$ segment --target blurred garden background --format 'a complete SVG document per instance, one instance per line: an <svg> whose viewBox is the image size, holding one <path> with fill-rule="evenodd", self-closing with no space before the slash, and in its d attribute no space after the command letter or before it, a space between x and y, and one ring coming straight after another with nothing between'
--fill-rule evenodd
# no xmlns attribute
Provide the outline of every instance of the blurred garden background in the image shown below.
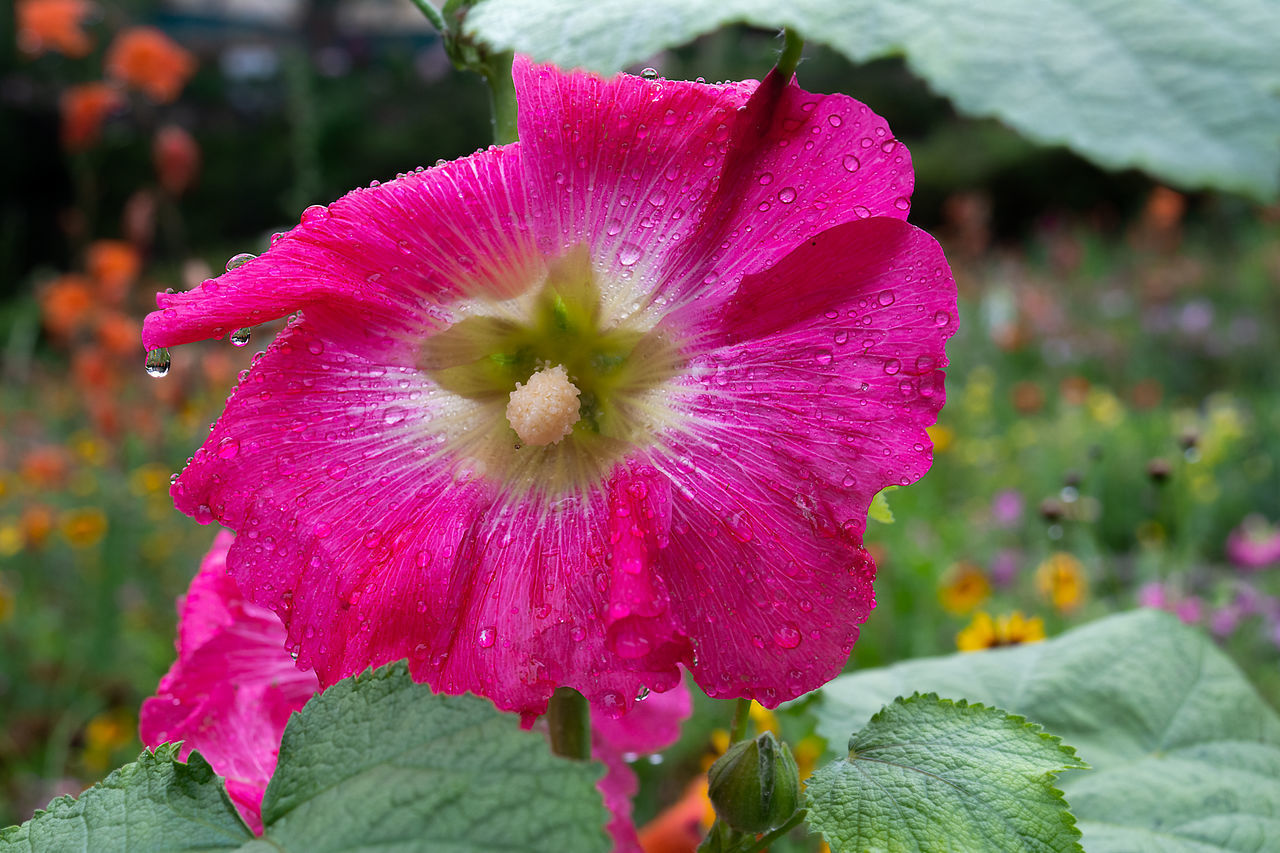
<svg viewBox="0 0 1280 853"><path fill-rule="evenodd" d="M138 332L157 291L194 287L240 253L259 253L310 204L330 202L351 188L470 152L490 142L487 93L480 78L453 70L434 31L408 0L99 0L20 0L0 17L0 826L23 820L57 793L77 792L138 752L136 711L173 659L174 606L215 534L172 509L169 480L199 443L240 372L279 326L256 328L246 347L223 341L181 347L163 380L146 375ZM851 667L1042 638L1106 613L1136 607L1162 607L1212 633L1275 706L1280 700L1280 210L1226 194L1180 191L1135 172L1105 172L1064 150L1035 145L994 121L961 117L895 59L858 65L811 45L798 74L806 89L852 94L880 113L911 150L918 173L911 220L940 237L959 280L962 326L949 347L948 402L934 432L935 468L919 484L887 493L866 536L879 564L878 607L854 649ZM737 27L647 62L667 77L725 79L763 76L777 57L774 34ZM679 795L671 780L696 774L728 717L708 702L668 760L688 768L646 785L636 815L643 820Z"/></svg>

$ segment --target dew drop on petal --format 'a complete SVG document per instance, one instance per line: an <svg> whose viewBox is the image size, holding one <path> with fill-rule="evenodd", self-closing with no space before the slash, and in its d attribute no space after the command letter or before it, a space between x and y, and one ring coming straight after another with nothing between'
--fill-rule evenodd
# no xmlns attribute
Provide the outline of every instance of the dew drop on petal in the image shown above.
<svg viewBox="0 0 1280 853"><path fill-rule="evenodd" d="M339 462L328 467L327 472L328 476L334 480L340 480L344 478L348 470L349 465Z"/></svg>
<svg viewBox="0 0 1280 853"><path fill-rule="evenodd" d="M496 628L493 626L486 626L479 631L477 637L478 644L483 648L490 648L494 645L496 638Z"/></svg>
<svg viewBox="0 0 1280 853"><path fill-rule="evenodd" d="M656 80L659 76L659 72L654 68L650 67L645 67L641 73L641 77L648 80Z"/></svg>
<svg viewBox="0 0 1280 853"><path fill-rule="evenodd" d="M154 378L160 378L168 374L171 363L170 352L165 348L155 348L148 351L145 358L144 365L147 374Z"/></svg>
<svg viewBox="0 0 1280 853"><path fill-rule="evenodd" d="M793 202L797 195L795 188L791 187L784 187L778 194L778 200L784 204L789 204Z"/></svg>
<svg viewBox="0 0 1280 853"><path fill-rule="evenodd" d="M238 348L246 346L249 343L251 335L251 327L243 327L235 330L229 335L229 340L232 345Z"/></svg>
<svg viewBox="0 0 1280 853"><path fill-rule="evenodd" d="M895 375L901 370L901 361L895 358L885 360L884 365L884 372L889 375Z"/></svg>
<svg viewBox="0 0 1280 853"><path fill-rule="evenodd" d="M886 307L893 304L895 300L895 296L892 290L883 290L878 296L878 301L881 306Z"/></svg>
<svg viewBox="0 0 1280 853"><path fill-rule="evenodd" d="M950 315L944 311L937 311L934 317L935 326L940 328L949 325L951 321Z"/></svg>
<svg viewBox="0 0 1280 853"><path fill-rule="evenodd" d="M860 167L860 162L858 158L852 154L844 155L842 162L843 167L846 171L852 173L856 172Z"/></svg>
<svg viewBox="0 0 1280 853"><path fill-rule="evenodd" d="M842 119L839 115L833 114L828 116L828 123L833 127L840 127L842 124Z"/></svg>
<svg viewBox="0 0 1280 853"><path fill-rule="evenodd" d="M633 243L623 243L619 250L618 261L622 266L629 267L635 264L639 259L641 254L641 250L639 246Z"/></svg>
<svg viewBox="0 0 1280 853"><path fill-rule="evenodd" d="M897 209L905 211L909 209L910 203L906 197L898 197L894 203Z"/></svg>
<svg viewBox="0 0 1280 853"><path fill-rule="evenodd" d="M249 261L254 259L256 255L249 253L239 253L230 258L225 265L226 271L231 271L243 265Z"/></svg>
<svg viewBox="0 0 1280 853"><path fill-rule="evenodd" d="M786 649L792 649L800 645L802 637L800 632L795 624L788 622L776 628L774 632L774 640L777 646Z"/></svg>
<svg viewBox="0 0 1280 853"><path fill-rule="evenodd" d="M817 364L822 365L828 365L832 363L834 357L830 349L820 348L814 351L814 359Z"/></svg>
<svg viewBox="0 0 1280 853"><path fill-rule="evenodd" d="M330 215L328 208L322 205L311 205L304 209L301 215L301 222L305 224L310 224L327 220Z"/></svg>

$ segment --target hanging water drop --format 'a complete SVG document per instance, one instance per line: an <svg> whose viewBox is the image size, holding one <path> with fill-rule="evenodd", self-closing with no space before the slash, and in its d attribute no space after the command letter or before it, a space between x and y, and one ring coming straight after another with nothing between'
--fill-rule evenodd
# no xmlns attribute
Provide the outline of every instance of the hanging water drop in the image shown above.
<svg viewBox="0 0 1280 853"><path fill-rule="evenodd" d="M230 258L226 263L225 268L228 272L233 270L258 257L251 253L239 253Z"/></svg>
<svg viewBox="0 0 1280 853"><path fill-rule="evenodd" d="M171 361L170 352L165 348L157 348L147 351L144 366L148 375L154 378L164 377L169 372Z"/></svg>
<svg viewBox="0 0 1280 853"><path fill-rule="evenodd" d="M229 340L232 345L238 348L244 347L249 343L251 335L251 327L243 327L235 330L229 335Z"/></svg>

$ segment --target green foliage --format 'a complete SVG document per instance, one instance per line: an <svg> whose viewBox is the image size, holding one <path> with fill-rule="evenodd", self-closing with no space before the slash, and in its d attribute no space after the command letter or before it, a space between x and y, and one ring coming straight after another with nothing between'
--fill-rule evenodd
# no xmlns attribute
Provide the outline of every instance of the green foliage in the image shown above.
<svg viewBox="0 0 1280 853"><path fill-rule="evenodd" d="M1071 748L1026 720L997 709L946 700L931 694L897 699L874 715L867 725L849 740L849 755L818 770L808 782L808 821L812 828L823 833L834 852L859 850L910 851L931 849L1079 851L1079 833L1060 791L1052 786L1056 772L1085 766Z"/></svg>
<svg viewBox="0 0 1280 853"><path fill-rule="evenodd" d="M1232 663L1203 634L1160 612L1141 611L1097 621L1042 644L906 662L892 667L843 676L825 687L815 709L819 733L836 744L850 723L910 689L936 691L1004 707L1037 722L1076 746L1094 770L1068 772L1059 779L1090 853L1118 853L1135 850L1224 851L1257 853L1280 834L1280 718L1265 704Z"/></svg>
<svg viewBox="0 0 1280 853"><path fill-rule="evenodd" d="M175 762L176 745L166 745L117 771L79 799L61 798L27 823L0 834L0 853L73 850L165 851L229 850L315 853L364 850L487 852L501 849L552 853L602 853L610 848L603 827L608 818L595 784L600 775L599 767L552 756L543 737L520 731L517 716L497 712L490 702L471 696L439 696L412 682L403 662L347 679L314 699L292 718L283 738L278 766L263 802L264 837L255 840L236 814L219 779L196 752L187 764Z"/></svg>
<svg viewBox="0 0 1280 853"><path fill-rule="evenodd" d="M91 850L100 853L147 851L202 851L237 850L252 837L210 766L198 753L191 753L187 764L176 761L177 744L165 744L154 752L144 751L135 762L120 768L77 798L60 797L26 823L0 831L0 853L52 853Z"/></svg>
<svg viewBox="0 0 1280 853"><path fill-rule="evenodd" d="M497 712L489 702L475 697L434 695L426 686L412 684L404 664L396 664L338 683L302 709L285 731L278 768L263 800L265 838L280 849L310 853L370 849L477 851L510 850L584 853L610 849L603 827L608 817L594 784L600 775L599 766L553 757L543 736L520 731L518 717Z"/></svg>
<svg viewBox="0 0 1280 853"><path fill-rule="evenodd" d="M887 495L899 487L891 485L876 494L873 498L868 510L868 519L885 524L893 524L895 520L894 515L887 499Z"/></svg>
<svg viewBox="0 0 1280 853"><path fill-rule="evenodd" d="M885 0L845 4L809 0L788 4L756 0L651 0L638 4L621 0L482 0L469 14L465 26L475 38L561 64L613 71L731 23L743 22L762 27L791 27L857 61L904 53L913 69L967 114L997 117L1040 142L1064 144L1108 168L1138 166L1180 186L1215 186L1260 198L1274 197L1280 188L1280 64L1275 61L1274 33L1280 32L1280 8L1266 0L1240 0L1227 12L1195 8L1174 0L1147 0L1119 4L1098 0L1063 3L1052 0L992 0L978 9L960 0L901 3Z"/></svg>

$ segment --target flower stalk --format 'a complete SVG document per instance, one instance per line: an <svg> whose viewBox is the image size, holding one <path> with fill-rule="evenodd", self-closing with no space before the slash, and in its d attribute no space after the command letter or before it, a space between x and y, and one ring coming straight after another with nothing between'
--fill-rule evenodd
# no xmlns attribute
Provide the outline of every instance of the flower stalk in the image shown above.
<svg viewBox="0 0 1280 853"><path fill-rule="evenodd" d="M591 740L588 702L582 694L572 688L559 687L549 701L547 716L552 750L555 754L578 760L588 760L591 750Z"/></svg>
<svg viewBox="0 0 1280 853"><path fill-rule="evenodd" d="M804 45L804 39L793 28L785 28L783 32L784 38L784 47L775 67L784 81L789 81L794 74L801 58Z"/></svg>

